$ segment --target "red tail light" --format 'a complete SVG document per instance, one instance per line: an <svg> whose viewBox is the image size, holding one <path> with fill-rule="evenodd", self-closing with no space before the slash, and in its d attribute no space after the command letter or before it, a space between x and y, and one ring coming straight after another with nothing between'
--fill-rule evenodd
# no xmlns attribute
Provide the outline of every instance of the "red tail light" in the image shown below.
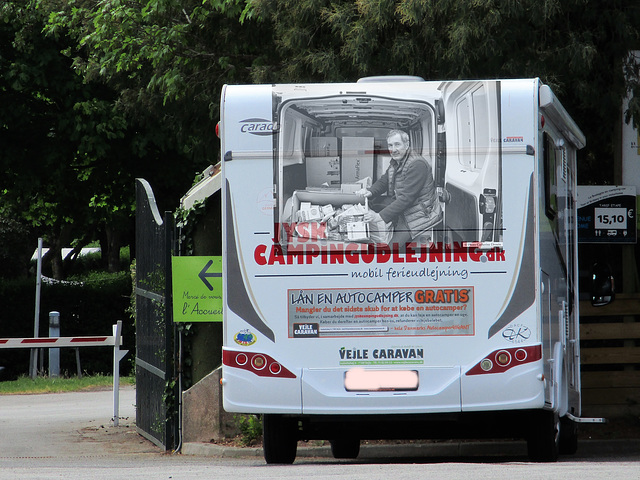
<svg viewBox="0 0 640 480"><path fill-rule="evenodd" d="M225 366L243 369L263 377L296 378L296 375L291 372L270 356L262 353L246 352L241 352L230 350L223 350L223 363Z"/></svg>
<svg viewBox="0 0 640 480"><path fill-rule="evenodd" d="M542 355L541 350L541 345L533 345L535 346L516 347L497 350L488 355L465 374L468 375L473 375L501 373L519 365L533 362L541 359Z"/></svg>

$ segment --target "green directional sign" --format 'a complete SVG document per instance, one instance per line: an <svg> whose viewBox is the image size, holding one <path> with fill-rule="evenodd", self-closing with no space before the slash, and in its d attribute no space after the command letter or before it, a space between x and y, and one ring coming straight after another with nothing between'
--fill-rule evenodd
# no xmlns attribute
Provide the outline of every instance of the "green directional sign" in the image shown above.
<svg viewBox="0 0 640 480"><path fill-rule="evenodd" d="M174 322L221 322L223 302L222 295L222 256L186 256L184 257L172 257L173 307Z"/></svg>

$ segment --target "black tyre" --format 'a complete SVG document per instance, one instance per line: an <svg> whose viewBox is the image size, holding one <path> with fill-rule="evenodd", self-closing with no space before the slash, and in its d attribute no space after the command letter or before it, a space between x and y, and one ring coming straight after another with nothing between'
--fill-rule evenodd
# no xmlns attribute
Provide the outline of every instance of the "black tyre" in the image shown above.
<svg viewBox="0 0 640 480"><path fill-rule="evenodd" d="M263 449L265 461L269 464L292 464L296 458L297 448L297 421L293 418L284 417L280 415L266 414L263 417Z"/></svg>
<svg viewBox="0 0 640 480"><path fill-rule="evenodd" d="M578 447L578 424L570 419L564 417L560 419L560 427L559 450L559 454L575 454Z"/></svg>
<svg viewBox="0 0 640 480"><path fill-rule="evenodd" d="M334 458L339 459L354 459L358 456L360 449L360 443L359 439L335 439L330 441L331 447L331 451Z"/></svg>
<svg viewBox="0 0 640 480"><path fill-rule="evenodd" d="M527 440L528 454L531 461L540 462L554 462L558 460L561 427L559 418L557 414L551 411L539 410L532 413L530 418L529 433Z"/></svg>

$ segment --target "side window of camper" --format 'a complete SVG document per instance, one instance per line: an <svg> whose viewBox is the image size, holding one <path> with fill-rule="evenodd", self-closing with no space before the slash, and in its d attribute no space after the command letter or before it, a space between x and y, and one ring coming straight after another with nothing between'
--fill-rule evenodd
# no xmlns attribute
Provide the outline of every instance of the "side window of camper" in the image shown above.
<svg viewBox="0 0 640 480"><path fill-rule="evenodd" d="M302 119L287 115L284 119L284 123L283 127L287 134L282 136L285 142L282 146L283 158L283 165L285 166L297 164L301 164L303 161L303 142L304 138L302 130Z"/></svg>
<svg viewBox="0 0 640 480"><path fill-rule="evenodd" d="M551 219L555 219L558 211L556 167L556 151L553 139L546 131L543 136L543 149L545 201L545 212L547 217Z"/></svg>
<svg viewBox="0 0 640 480"><path fill-rule="evenodd" d="M456 111L457 121L459 162L468 169L477 170L482 168L489 152L490 142L488 100L484 84L479 86L460 97L456 105Z"/></svg>

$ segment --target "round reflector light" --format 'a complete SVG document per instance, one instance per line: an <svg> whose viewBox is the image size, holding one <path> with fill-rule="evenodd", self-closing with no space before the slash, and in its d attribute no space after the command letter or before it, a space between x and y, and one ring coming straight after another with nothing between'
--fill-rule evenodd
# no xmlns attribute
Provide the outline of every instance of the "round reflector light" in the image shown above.
<svg viewBox="0 0 640 480"><path fill-rule="evenodd" d="M251 363L253 368L257 370L262 370L266 365L266 358L262 355L256 355L252 358Z"/></svg>
<svg viewBox="0 0 640 480"><path fill-rule="evenodd" d="M511 361L511 356L508 351L502 350L496 354L496 362L501 366L507 366Z"/></svg>
<svg viewBox="0 0 640 480"><path fill-rule="evenodd" d="M269 365L269 370L272 374L276 375L280 373L282 369L282 367L279 363L275 362Z"/></svg>
<svg viewBox="0 0 640 480"><path fill-rule="evenodd" d="M493 362L489 359L486 358L481 361L480 365L483 371L489 371L491 370L493 366Z"/></svg>
<svg viewBox="0 0 640 480"><path fill-rule="evenodd" d="M519 349L514 353L516 360L517 360L521 362L527 359L527 351L524 349Z"/></svg>
<svg viewBox="0 0 640 480"><path fill-rule="evenodd" d="M236 359L235 359L237 364L242 366L246 364L248 360L248 359L247 355L243 353L239 353L236 357Z"/></svg>

